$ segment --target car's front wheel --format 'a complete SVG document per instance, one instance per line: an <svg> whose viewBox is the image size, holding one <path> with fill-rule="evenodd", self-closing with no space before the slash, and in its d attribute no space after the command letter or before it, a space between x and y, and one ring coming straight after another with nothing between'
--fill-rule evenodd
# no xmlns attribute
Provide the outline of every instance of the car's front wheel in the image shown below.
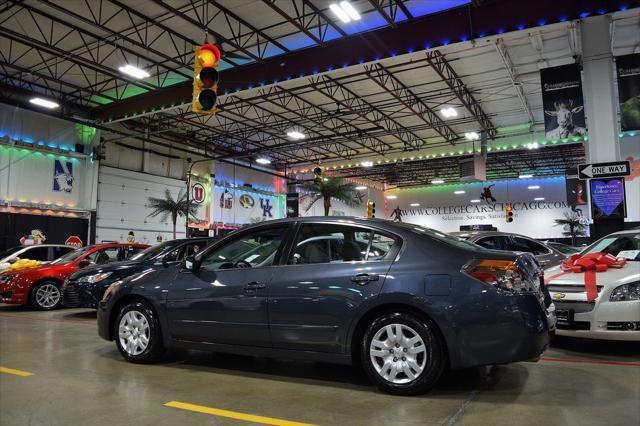
<svg viewBox="0 0 640 426"><path fill-rule="evenodd" d="M33 307L40 310L50 310L55 309L61 306L62 296L58 283L51 281L44 281L37 284L32 288L30 302Z"/></svg>
<svg viewBox="0 0 640 426"><path fill-rule="evenodd" d="M398 312L383 315L374 320L365 331L361 349L361 361L368 376L380 389L386 392L399 395L413 395L423 393L429 390L433 387L445 368L446 357L443 344L431 322L408 313Z"/></svg>
<svg viewBox="0 0 640 426"><path fill-rule="evenodd" d="M143 302L137 301L124 305L119 312L115 324L115 338L118 349L124 358L128 361L135 363L151 363L157 360L164 352L161 335L160 326L157 316L151 307Z"/></svg>

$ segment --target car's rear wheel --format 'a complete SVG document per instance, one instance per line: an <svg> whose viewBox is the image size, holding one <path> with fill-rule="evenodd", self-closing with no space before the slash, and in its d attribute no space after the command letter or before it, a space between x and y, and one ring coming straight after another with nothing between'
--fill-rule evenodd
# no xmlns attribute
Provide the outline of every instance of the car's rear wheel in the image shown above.
<svg viewBox="0 0 640 426"><path fill-rule="evenodd" d="M380 389L386 392L399 395L413 395L423 393L432 388L444 370L446 357L443 345L434 325L429 321L407 313L398 312L383 315L374 320L369 326L365 332L361 348L361 361L367 375Z"/></svg>
<svg viewBox="0 0 640 426"><path fill-rule="evenodd" d="M58 283L51 281L43 281L34 286L31 291L30 303L32 307L41 310L50 310L55 309L61 306L62 296Z"/></svg>
<svg viewBox="0 0 640 426"><path fill-rule="evenodd" d="M128 361L135 363L152 363L162 356L164 352L158 318L152 308L144 302L136 301L123 306L119 312L116 320L114 333L117 347L124 358Z"/></svg>

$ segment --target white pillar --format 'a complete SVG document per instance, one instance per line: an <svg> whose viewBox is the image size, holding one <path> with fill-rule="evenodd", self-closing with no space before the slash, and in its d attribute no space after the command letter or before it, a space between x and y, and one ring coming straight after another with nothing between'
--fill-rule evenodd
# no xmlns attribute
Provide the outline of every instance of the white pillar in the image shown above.
<svg viewBox="0 0 640 426"><path fill-rule="evenodd" d="M618 136L615 83L610 31L611 19L609 15L604 15L584 19L580 27L583 61L584 83L583 92L585 100L587 123L589 139L587 145L587 158L589 162L606 162L620 160L620 150Z"/></svg>

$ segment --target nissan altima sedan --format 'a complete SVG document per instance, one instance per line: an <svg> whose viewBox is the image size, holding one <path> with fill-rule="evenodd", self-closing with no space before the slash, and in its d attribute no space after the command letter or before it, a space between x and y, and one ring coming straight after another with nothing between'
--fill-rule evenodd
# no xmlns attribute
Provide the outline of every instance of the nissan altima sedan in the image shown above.
<svg viewBox="0 0 640 426"><path fill-rule="evenodd" d="M362 365L371 381L386 392L403 395L422 393L434 386L444 369L507 363L535 359L547 348L549 329L539 267L531 254L489 250L417 225L343 217L289 218L261 223L234 232L176 266L144 270L110 285L98 307L98 328L101 338L114 341L123 358L134 363L147 363L157 360L168 346L182 348Z"/></svg>

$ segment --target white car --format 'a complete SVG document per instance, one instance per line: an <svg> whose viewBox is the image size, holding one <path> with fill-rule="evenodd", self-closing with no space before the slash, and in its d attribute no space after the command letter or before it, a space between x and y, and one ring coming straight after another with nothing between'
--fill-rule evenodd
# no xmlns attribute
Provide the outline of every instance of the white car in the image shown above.
<svg viewBox="0 0 640 426"><path fill-rule="evenodd" d="M546 284L555 305L557 323L556 335L611 340L640 341L640 230L629 230L611 234L599 240L582 251L581 255L600 252L607 253L617 257L626 259L626 265L621 268L611 268L602 272L596 272L597 297L592 301L587 300L584 273L565 272L558 266L545 270Z"/></svg>
<svg viewBox="0 0 640 426"><path fill-rule="evenodd" d="M11 264L20 259L28 259L42 261L43 263L52 261L75 249L75 247L65 245L53 244L39 244L41 245L18 246L10 248L4 251L0 252L0 272L5 271Z"/></svg>

